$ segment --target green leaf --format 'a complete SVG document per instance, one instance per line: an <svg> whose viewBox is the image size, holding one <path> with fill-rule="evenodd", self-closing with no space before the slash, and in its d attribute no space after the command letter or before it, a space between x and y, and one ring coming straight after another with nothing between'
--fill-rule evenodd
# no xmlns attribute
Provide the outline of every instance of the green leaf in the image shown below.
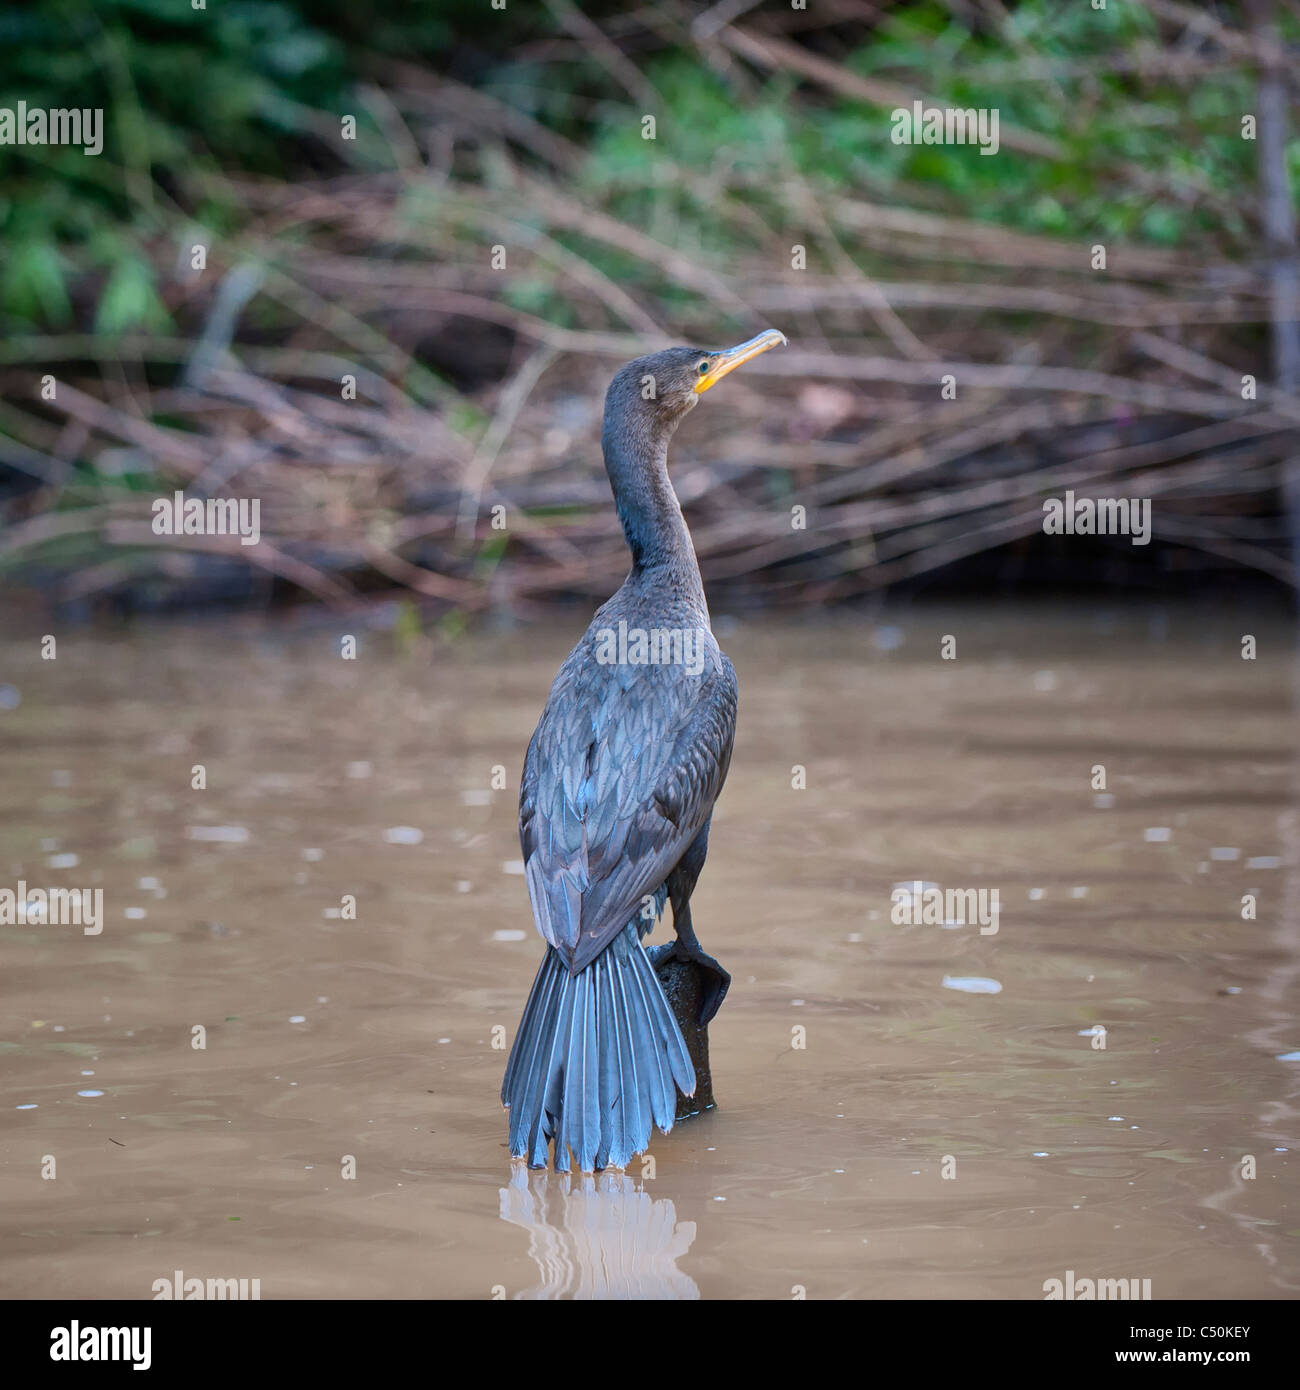
<svg viewBox="0 0 1300 1390"><path fill-rule="evenodd" d="M47 323L58 326L66 324L71 320L72 312L66 287L64 262L54 246L42 242L28 241L18 246L4 263L2 296L6 310L18 317L33 319L43 317Z"/></svg>
<svg viewBox="0 0 1300 1390"><path fill-rule="evenodd" d="M110 334L123 333L137 328L160 330L170 326L170 317L156 290L153 269L140 255L129 255L115 265L101 295L95 314L95 331Z"/></svg>

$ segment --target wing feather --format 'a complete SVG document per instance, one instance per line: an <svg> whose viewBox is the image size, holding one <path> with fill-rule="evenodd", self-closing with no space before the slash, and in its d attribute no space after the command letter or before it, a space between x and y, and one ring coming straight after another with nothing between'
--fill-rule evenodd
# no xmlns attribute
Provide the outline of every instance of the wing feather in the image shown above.
<svg viewBox="0 0 1300 1390"><path fill-rule="evenodd" d="M520 803L520 834L526 876L538 930L576 973L599 954L636 913L645 897L655 893L708 819L727 774L735 728L737 692L734 668L713 642L704 671L692 678L679 666L600 665L585 639L561 668L526 756Z"/></svg>

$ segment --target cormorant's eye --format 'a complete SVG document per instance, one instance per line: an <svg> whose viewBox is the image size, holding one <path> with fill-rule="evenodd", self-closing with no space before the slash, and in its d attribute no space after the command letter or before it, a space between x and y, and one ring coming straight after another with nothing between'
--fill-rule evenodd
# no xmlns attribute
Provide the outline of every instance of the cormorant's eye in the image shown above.
<svg viewBox="0 0 1300 1390"><path fill-rule="evenodd" d="M710 365L708 360L704 359L699 362L697 370L700 376L707 374Z"/></svg>

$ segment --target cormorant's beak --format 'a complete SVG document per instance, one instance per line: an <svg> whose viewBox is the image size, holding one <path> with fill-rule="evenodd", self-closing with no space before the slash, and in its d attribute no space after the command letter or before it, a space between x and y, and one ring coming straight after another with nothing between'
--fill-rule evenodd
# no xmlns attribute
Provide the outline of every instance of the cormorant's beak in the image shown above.
<svg viewBox="0 0 1300 1390"><path fill-rule="evenodd" d="M769 329L740 345L710 355L713 359L708 371L696 379L693 391L700 395L728 374L753 358L773 347L787 344L785 336L777 330Z"/></svg>

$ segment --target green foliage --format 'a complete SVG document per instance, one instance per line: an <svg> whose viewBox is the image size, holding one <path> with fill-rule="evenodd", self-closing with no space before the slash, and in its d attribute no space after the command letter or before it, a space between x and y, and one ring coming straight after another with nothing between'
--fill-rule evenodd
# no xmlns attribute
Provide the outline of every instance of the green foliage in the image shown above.
<svg viewBox="0 0 1300 1390"><path fill-rule="evenodd" d="M96 331L109 335L124 333L134 329L163 329L169 325L169 316L156 291L153 268L147 260L132 251L120 257L112 267L96 308L94 323Z"/></svg>
<svg viewBox="0 0 1300 1390"><path fill-rule="evenodd" d="M404 599L398 604L393 627L393 641L398 650L406 654L414 651L423 635L420 611L417 605L409 599Z"/></svg>
<svg viewBox="0 0 1300 1390"><path fill-rule="evenodd" d="M31 237L15 243L0 265L0 301L9 315L34 322L43 320L57 326L67 325L72 314L66 281L67 267L64 259L55 247L47 241Z"/></svg>
<svg viewBox="0 0 1300 1390"><path fill-rule="evenodd" d="M92 312L97 330L114 333L133 326L162 326L167 317L146 264L147 242L177 207L220 229L238 220L238 205L209 177L222 168L285 178L337 168L340 160L329 140L345 110L368 122L364 106L355 96L357 52L312 16L328 6L215 0L206 10L193 10L186 0L46 0L38 7L0 10L0 107L103 109L104 153L92 158L76 147L0 145L0 244L9 249L0 290L4 312L30 327L58 326L68 320L71 278L89 271L105 283ZM443 24L425 23L430 40L444 33ZM357 7L339 6L337 15L357 17Z"/></svg>

